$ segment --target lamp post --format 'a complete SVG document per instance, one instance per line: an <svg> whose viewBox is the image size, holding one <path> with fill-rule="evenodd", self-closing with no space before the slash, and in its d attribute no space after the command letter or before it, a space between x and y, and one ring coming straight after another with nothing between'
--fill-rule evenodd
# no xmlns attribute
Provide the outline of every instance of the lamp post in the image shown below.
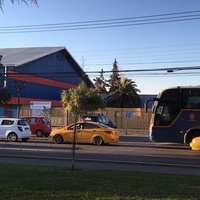
<svg viewBox="0 0 200 200"><path fill-rule="evenodd" d="M19 81L19 82L15 80L13 83L13 87L17 90L18 100L18 104L17 115L18 119L20 115L20 92L22 89L26 87L26 81L22 80L24 81Z"/></svg>

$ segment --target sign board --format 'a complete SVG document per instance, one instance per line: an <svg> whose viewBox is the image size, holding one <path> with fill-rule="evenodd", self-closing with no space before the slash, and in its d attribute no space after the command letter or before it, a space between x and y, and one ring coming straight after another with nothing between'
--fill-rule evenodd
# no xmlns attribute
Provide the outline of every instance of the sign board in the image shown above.
<svg viewBox="0 0 200 200"><path fill-rule="evenodd" d="M44 108L49 109L51 108L51 102L34 101L33 101L31 101L30 104L31 116L40 116Z"/></svg>
<svg viewBox="0 0 200 200"><path fill-rule="evenodd" d="M132 113L130 112L126 112L126 118L131 118L132 117Z"/></svg>

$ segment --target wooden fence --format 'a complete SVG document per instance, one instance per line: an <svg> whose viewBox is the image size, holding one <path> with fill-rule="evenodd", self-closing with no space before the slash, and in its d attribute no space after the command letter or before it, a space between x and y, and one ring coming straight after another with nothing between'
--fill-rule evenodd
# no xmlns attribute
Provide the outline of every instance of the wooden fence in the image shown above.
<svg viewBox="0 0 200 200"><path fill-rule="evenodd" d="M104 114L109 118L116 123L118 128L121 129L148 129L151 115L151 109L149 109L147 113L146 113L144 109L138 108L107 108L103 110L100 110L95 113ZM72 115L64 112L63 108L59 107L54 107L52 110L51 118L51 122L52 126L62 127L74 122ZM30 109L26 107L22 107L20 113L20 117L26 116L30 116Z"/></svg>

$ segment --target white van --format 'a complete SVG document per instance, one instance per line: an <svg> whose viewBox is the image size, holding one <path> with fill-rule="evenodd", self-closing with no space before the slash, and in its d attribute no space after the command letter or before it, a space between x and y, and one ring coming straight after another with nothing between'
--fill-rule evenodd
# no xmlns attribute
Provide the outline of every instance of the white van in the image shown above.
<svg viewBox="0 0 200 200"><path fill-rule="evenodd" d="M20 139L23 141L27 141L31 136L30 126L29 126L27 121L23 119L13 118L0 118L0 138L3 139L7 139L11 142L14 142Z"/></svg>

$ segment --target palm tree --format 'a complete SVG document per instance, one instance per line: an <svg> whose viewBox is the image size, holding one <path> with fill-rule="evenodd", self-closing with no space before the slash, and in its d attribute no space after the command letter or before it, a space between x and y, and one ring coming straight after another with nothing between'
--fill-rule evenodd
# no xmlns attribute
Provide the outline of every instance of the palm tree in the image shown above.
<svg viewBox="0 0 200 200"><path fill-rule="evenodd" d="M107 99L107 104L106 102L107 107L111 107L130 108L136 108L141 107L141 101L139 96L137 93L141 91L138 88L137 90L137 86L134 81L131 80L127 78L122 78L118 83L117 88L118 89L110 93L110 95Z"/></svg>

